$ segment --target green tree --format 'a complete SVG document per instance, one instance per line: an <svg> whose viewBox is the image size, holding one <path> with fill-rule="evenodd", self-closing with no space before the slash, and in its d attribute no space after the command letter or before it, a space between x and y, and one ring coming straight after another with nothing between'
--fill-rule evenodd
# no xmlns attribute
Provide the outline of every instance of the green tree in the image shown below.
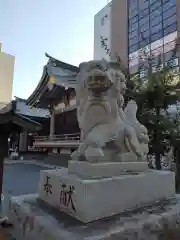
<svg viewBox="0 0 180 240"><path fill-rule="evenodd" d="M139 117L141 121L145 124L149 131L151 138L152 151L154 151L156 158L156 168L161 169L160 157L162 150L162 143L164 132L170 123L165 113L170 106L174 104L175 106L178 102L179 98L179 91L178 91L180 83L179 77L179 73L175 72L172 66L166 66L162 67L158 66L154 71L150 70L147 75L144 79L140 79L139 74L135 75L133 81L135 86L132 92L132 95L136 100L139 107Z"/></svg>
<svg viewBox="0 0 180 240"><path fill-rule="evenodd" d="M169 127L167 132L168 136L168 139L171 145L174 149L174 158L176 165L176 190L179 194L180 190L180 104L177 104L174 108L173 114L168 113L168 119L170 119L171 123L171 127Z"/></svg>

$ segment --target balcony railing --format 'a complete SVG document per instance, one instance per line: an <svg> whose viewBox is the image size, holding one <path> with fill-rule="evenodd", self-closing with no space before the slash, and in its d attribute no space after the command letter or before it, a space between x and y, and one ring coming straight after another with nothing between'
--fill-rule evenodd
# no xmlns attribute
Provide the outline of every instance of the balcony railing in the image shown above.
<svg viewBox="0 0 180 240"><path fill-rule="evenodd" d="M63 134L59 135L45 136L35 136L34 138L35 142L50 141L80 141L80 133L75 133L71 134Z"/></svg>

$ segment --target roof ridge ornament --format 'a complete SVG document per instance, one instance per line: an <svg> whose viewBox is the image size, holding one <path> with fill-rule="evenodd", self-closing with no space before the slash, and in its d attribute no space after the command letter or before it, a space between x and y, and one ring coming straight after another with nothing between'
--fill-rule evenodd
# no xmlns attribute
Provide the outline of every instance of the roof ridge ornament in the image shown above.
<svg viewBox="0 0 180 240"><path fill-rule="evenodd" d="M60 61L51 56L47 53L45 53L45 56L50 59L56 61Z"/></svg>
<svg viewBox="0 0 180 240"><path fill-rule="evenodd" d="M55 68L57 66L57 62L60 60L58 60L46 53L45 54L45 55L48 59L49 57L49 63L53 63L52 64Z"/></svg>

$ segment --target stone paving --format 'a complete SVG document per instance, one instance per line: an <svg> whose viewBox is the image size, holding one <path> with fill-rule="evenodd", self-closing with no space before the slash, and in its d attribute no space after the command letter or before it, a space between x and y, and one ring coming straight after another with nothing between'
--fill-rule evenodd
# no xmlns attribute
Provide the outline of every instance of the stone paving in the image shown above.
<svg viewBox="0 0 180 240"><path fill-rule="evenodd" d="M24 161L9 161L5 163L4 169L3 186L3 190L13 196L17 196L27 194L33 193L37 193L38 189L39 176L40 170L44 170L52 168L56 168L56 166L49 165L47 164L39 163L36 161L26 161L22 160Z"/></svg>
<svg viewBox="0 0 180 240"><path fill-rule="evenodd" d="M16 196L33 193L37 193L38 188L39 176L40 170L42 170L58 168L58 166L48 164L44 164L41 162L33 160L28 161L24 160L8 160L6 161L5 162L4 168L3 187L3 191L5 195ZM0 240L12 240L15 239L10 236L7 232L0 228Z"/></svg>
<svg viewBox="0 0 180 240"><path fill-rule="evenodd" d="M55 168L59 168L59 166L51 164L52 165L44 163L37 160L6 160L5 163L5 165L10 164L18 164L16 163L23 164L30 164L43 167L46 168L51 168L51 169Z"/></svg>

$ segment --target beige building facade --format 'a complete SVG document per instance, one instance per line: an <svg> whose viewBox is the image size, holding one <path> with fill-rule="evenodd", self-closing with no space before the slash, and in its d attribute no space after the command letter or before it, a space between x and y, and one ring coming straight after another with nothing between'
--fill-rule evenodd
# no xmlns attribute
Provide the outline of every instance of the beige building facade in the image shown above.
<svg viewBox="0 0 180 240"><path fill-rule="evenodd" d="M13 82L14 71L15 57L10 55L3 52L2 51L2 46L0 42L0 87L0 108L1 108L12 100Z"/></svg>
<svg viewBox="0 0 180 240"><path fill-rule="evenodd" d="M103 58L107 60L114 59L118 56L120 56L126 66L128 65L128 38L127 34L128 30L128 20L127 15L128 7L127 0L112 0L102 9L95 15L94 20L94 59L99 60Z"/></svg>
<svg viewBox="0 0 180 240"><path fill-rule="evenodd" d="M123 61L125 66L128 67L132 74L138 71L140 65L141 67L141 73L142 79L146 74L149 55L152 58L153 66L155 70L160 55L162 64L173 64L178 70L179 66L179 53L173 55L176 39L180 37L180 0L113 0L94 16L94 59L103 59L101 58L109 59L109 57L114 60L117 54ZM146 53L146 57L144 57L144 53Z"/></svg>

